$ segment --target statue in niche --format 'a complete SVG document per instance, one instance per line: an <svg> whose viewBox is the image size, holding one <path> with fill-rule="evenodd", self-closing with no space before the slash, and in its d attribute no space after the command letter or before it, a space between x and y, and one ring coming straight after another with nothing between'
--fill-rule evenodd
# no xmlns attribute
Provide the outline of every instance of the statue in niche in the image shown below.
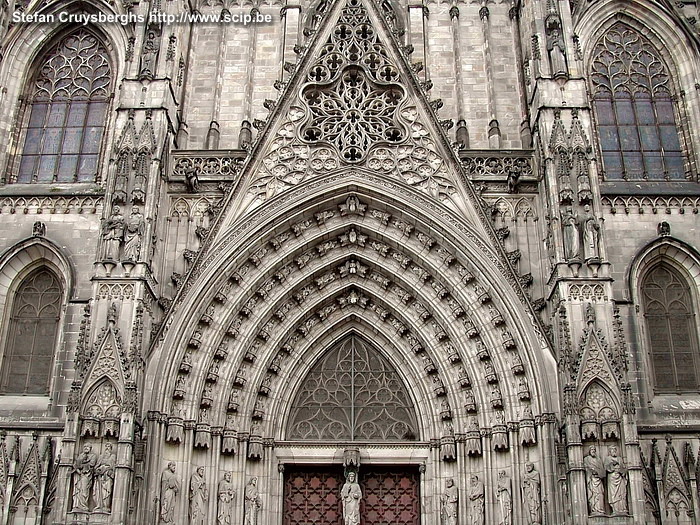
<svg viewBox="0 0 700 525"><path fill-rule="evenodd" d="M499 471L497 483L497 499L500 512L500 518L499 525L511 525L512 521L512 497L510 480L505 471Z"/></svg>
<svg viewBox="0 0 700 525"><path fill-rule="evenodd" d="M597 220L591 211L590 205L586 204L584 207L584 211L581 217L580 223L582 227L583 239L583 250L584 258L586 261L599 259L600 255L599 248L600 226Z"/></svg>
<svg viewBox="0 0 700 525"><path fill-rule="evenodd" d="M484 525L485 515L485 490L483 482L480 481L478 475L472 475L470 480L469 499L469 525Z"/></svg>
<svg viewBox="0 0 700 525"><path fill-rule="evenodd" d="M85 445L82 452L76 459L73 468L73 483L72 512L89 512L89 503L97 460L97 455L93 453L91 445Z"/></svg>
<svg viewBox="0 0 700 525"><path fill-rule="evenodd" d="M112 216L104 222L102 234L104 242L104 247L105 259L109 260L118 261L119 257L120 248L124 238L125 222L119 206L114 206Z"/></svg>
<svg viewBox="0 0 700 525"><path fill-rule="evenodd" d="M244 497L244 525L258 525L258 514L262 506L261 500L257 486L257 477L252 477L245 488Z"/></svg>
<svg viewBox="0 0 700 525"><path fill-rule="evenodd" d="M568 78L568 70L566 56L565 45L561 25L559 18L555 16L551 18L547 21L547 36L546 45L550 61L551 72L554 79L563 79Z"/></svg>
<svg viewBox="0 0 700 525"><path fill-rule="evenodd" d="M580 258L580 229L579 222L571 206L568 206L563 214L562 221L564 232L564 240L565 256L567 260L576 260Z"/></svg>
<svg viewBox="0 0 700 525"><path fill-rule="evenodd" d="M113 451L113 447L111 443L105 443L104 452L100 455L96 463L93 490L93 499L95 503L95 511L107 513L111 512L111 500L113 491L114 483L116 460L116 456Z"/></svg>
<svg viewBox="0 0 700 525"><path fill-rule="evenodd" d="M591 516L599 516L605 514L604 503L604 488L603 481L606 475L606 470L601 459L597 455L597 450L595 446L590 446L588 455L584 457L584 465L586 476L586 481L587 497Z"/></svg>
<svg viewBox="0 0 700 525"><path fill-rule="evenodd" d="M175 501L180 489L180 483L175 473L176 467L176 463L171 461L163 472L161 477L160 498L160 523L175 523L174 516L176 503Z"/></svg>
<svg viewBox="0 0 700 525"><path fill-rule="evenodd" d="M356 472L351 470L346 475L346 481L341 490L341 495L344 521L344 525L359 525L360 521L360 504L362 497L362 491L356 479Z"/></svg>
<svg viewBox="0 0 700 525"><path fill-rule="evenodd" d="M236 491L233 489L232 476L231 472L225 472L223 479L219 482L218 489L217 525L232 525L232 517L233 503L236 497Z"/></svg>
<svg viewBox="0 0 700 525"><path fill-rule="evenodd" d="M153 80L156 71L158 54L160 45L158 36L156 31L149 29L142 51L139 73L139 80Z"/></svg>
<svg viewBox="0 0 700 525"><path fill-rule="evenodd" d="M446 481L446 486L444 494L441 497L441 525L457 525L458 521L458 505L459 493L458 488L454 485L454 480L451 478Z"/></svg>
<svg viewBox="0 0 700 525"><path fill-rule="evenodd" d="M581 149L576 149L572 156L572 175L576 178L578 189L578 199L580 204L584 204L590 202L592 199L592 192L590 182L588 164L588 159L585 151Z"/></svg>
<svg viewBox="0 0 700 525"><path fill-rule="evenodd" d="M208 491L205 478L205 470L203 466L199 466L191 477L190 481L189 504L189 525L205 525L206 519L206 511L208 496Z"/></svg>
<svg viewBox="0 0 700 525"><path fill-rule="evenodd" d="M522 478L523 499L527 508L528 525L541 525L542 521L541 502L541 478L539 473L532 462L527 462Z"/></svg>
<svg viewBox="0 0 700 525"><path fill-rule="evenodd" d="M612 446L609 450L608 455L604 461L604 467L607 474L607 488L608 500L614 516L623 516L628 514L627 494L627 470L622 460L618 455L618 446Z"/></svg>
<svg viewBox="0 0 700 525"><path fill-rule="evenodd" d="M141 150L138 154L135 164L136 168L134 176L134 187L132 191L132 198L134 203L139 203L143 204L145 202L147 177L150 160L147 152Z"/></svg>
<svg viewBox="0 0 700 525"><path fill-rule="evenodd" d="M129 218L126 225L123 260L135 262L138 261L140 256L141 242L144 230L144 219L138 207L133 207Z"/></svg>

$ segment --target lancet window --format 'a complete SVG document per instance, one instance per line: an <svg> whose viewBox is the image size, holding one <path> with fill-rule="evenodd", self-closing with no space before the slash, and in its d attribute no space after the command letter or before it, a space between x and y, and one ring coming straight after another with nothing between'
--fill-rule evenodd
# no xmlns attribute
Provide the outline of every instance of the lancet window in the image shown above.
<svg viewBox="0 0 700 525"><path fill-rule="evenodd" d="M89 30L82 28L65 36L40 57L22 113L20 141L22 145L18 171L14 183L88 182L97 180L98 163L113 80L108 52L102 42Z"/></svg>
<svg viewBox="0 0 700 525"><path fill-rule="evenodd" d="M649 180L685 180L684 156L679 137L678 116L674 103L675 95L668 68L651 42L636 30L623 22L618 22L610 28L595 46L592 57L591 72L593 103L599 133L605 179L638 181Z"/></svg>
<svg viewBox="0 0 700 525"><path fill-rule="evenodd" d="M666 264L659 264L653 268L644 276L641 290L644 313L650 348L655 390L659 392L697 391L700 384L700 358L697 340L697 323L688 281L676 270Z"/></svg>
<svg viewBox="0 0 700 525"><path fill-rule="evenodd" d="M2 381L0 387L0 392L6 394L48 394L49 382L58 332L62 288L58 278L53 272L45 268L40 268L29 274L19 285L12 301L7 335L2 363Z"/></svg>

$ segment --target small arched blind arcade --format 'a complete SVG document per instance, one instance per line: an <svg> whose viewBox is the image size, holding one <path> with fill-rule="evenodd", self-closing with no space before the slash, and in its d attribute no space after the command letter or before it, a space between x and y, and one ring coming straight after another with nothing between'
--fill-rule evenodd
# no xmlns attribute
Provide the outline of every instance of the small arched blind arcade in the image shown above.
<svg viewBox="0 0 700 525"><path fill-rule="evenodd" d="M48 394L51 369L58 330L62 292L60 282L54 273L45 268L39 268L26 277L19 286L12 302L9 324L2 363L2 382L0 392L6 394Z"/></svg>
<svg viewBox="0 0 700 525"><path fill-rule="evenodd" d="M595 46L592 57L591 75L594 109L598 127L606 180L685 180L684 158L680 143L675 114L672 82L667 67L650 41L633 28L621 22L617 22L605 34Z"/></svg>
<svg viewBox="0 0 700 525"><path fill-rule="evenodd" d="M401 378L388 361L360 337L350 336L329 350L310 371L302 384L293 405L287 431L287 438L308 440L379 441L413 440L417 438L417 425L413 406Z"/></svg>
<svg viewBox="0 0 700 525"><path fill-rule="evenodd" d="M92 33L82 28L64 37L40 58L27 100L28 115L23 122L21 135L23 143L19 169L16 182L25 183L77 182L88 182L96 179L100 151L112 84L112 74L108 53L101 41Z"/></svg>
<svg viewBox="0 0 700 525"><path fill-rule="evenodd" d="M648 271L642 282L642 299L647 330L649 339L655 390L660 392L697 391L700 386L700 356L698 352L696 322L688 283L678 272L667 265L661 264Z"/></svg>

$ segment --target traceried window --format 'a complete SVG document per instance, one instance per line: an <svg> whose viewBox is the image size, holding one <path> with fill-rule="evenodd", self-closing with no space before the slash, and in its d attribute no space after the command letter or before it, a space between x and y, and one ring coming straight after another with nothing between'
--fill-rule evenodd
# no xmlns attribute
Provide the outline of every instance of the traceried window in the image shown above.
<svg viewBox="0 0 700 525"><path fill-rule="evenodd" d="M699 371L700 359L698 346L696 321L688 283L678 272L667 265L660 264L647 273L642 284L642 299L651 353L655 389L660 392L697 391L700 385L700 376Z"/></svg>
<svg viewBox="0 0 700 525"><path fill-rule="evenodd" d="M58 328L62 292L60 282L54 273L44 267L31 273L19 286L12 301L10 318L2 365L2 381L0 392L6 394L47 394Z"/></svg>
<svg viewBox="0 0 700 525"><path fill-rule="evenodd" d="M651 43L634 29L619 21L610 28L597 44L593 52L591 77L593 85L593 100L602 151L605 180L684 180L684 158L679 139L679 130L676 122L673 89L668 69Z"/></svg>
<svg viewBox="0 0 700 525"><path fill-rule="evenodd" d="M289 439L319 440L380 441L413 440L417 438L417 427L414 409L402 380L389 362L365 341L355 336L350 336L328 351L312 369L305 379L293 405L287 433Z"/></svg>
<svg viewBox="0 0 700 525"><path fill-rule="evenodd" d="M112 75L108 53L104 46L93 33L81 28L62 39L42 56L28 94L25 116L23 120L21 138L23 145L16 182L25 183L77 182L95 181L98 168L98 162L112 84Z"/></svg>

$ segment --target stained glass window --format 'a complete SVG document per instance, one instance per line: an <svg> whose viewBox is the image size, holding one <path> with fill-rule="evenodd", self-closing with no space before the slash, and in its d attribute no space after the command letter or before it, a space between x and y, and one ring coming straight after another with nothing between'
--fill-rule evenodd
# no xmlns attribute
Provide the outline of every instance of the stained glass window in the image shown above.
<svg viewBox="0 0 700 525"><path fill-rule="evenodd" d="M650 271L644 279L642 287L642 296L644 311L650 343L654 382L656 391L682 391L697 390L699 385L698 363L699 359L696 332L697 328L687 281L680 276L678 272L666 265L659 265Z"/></svg>
<svg viewBox="0 0 700 525"><path fill-rule="evenodd" d="M359 337L351 336L327 352L307 375L294 402L287 432L289 439L319 440L378 441L412 440L417 438L417 427L414 409L402 380L388 361L375 349Z"/></svg>
<svg viewBox="0 0 700 525"><path fill-rule="evenodd" d="M23 148L16 182L25 183L77 182L95 181L97 172L98 161L112 84L111 69L107 51L98 38L86 29L80 29L65 37L48 51L42 58L28 98L28 118L23 127Z"/></svg>
<svg viewBox="0 0 700 525"><path fill-rule="evenodd" d="M619 21L610 28L597 44L593 53L591 77L593 85L593 104L598 127L603 160L605 180L685 180L684 165L684 156L681 148L676 121L671 80L666 66L651 43L634 29Z"/></svg>
<svg viewBox="0 0 700 525"><path fill-rule="evenodd" d="M6 394L48 394L49 382L58 328L61 299L61 285L53 272L44 268L32 272L20 285L13 300L8 334L2 364L2 383L0 391Z"/></svg>

